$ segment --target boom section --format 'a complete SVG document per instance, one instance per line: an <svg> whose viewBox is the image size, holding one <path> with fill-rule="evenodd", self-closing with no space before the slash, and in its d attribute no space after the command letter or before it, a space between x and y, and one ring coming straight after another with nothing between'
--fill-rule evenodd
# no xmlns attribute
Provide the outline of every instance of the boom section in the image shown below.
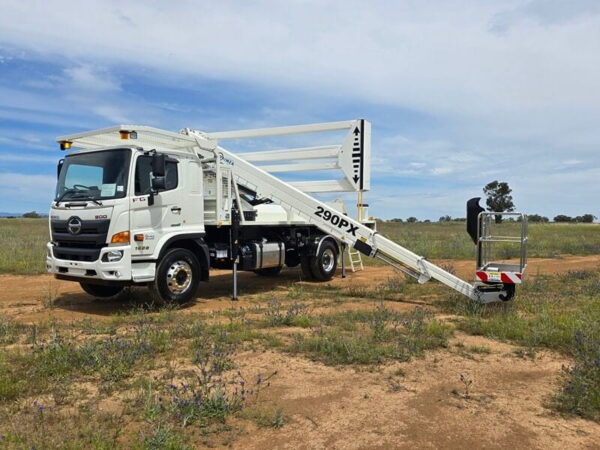
<svg viewBox="0 0 600 450"><path fill-rule="evenodd" d="M241 157L217 145L214 151L216 160L231 167L235 182L252 190L282 205L325 233L334 237L344 244L351 246L367 256L378 258L407 274L416 277L421 284L433 278L453 289L475 300L481 300L480 295L472 285L396 243L380 235L361 223L331 208L314 197L287 183L245 160ZM192 130L186 130L188 134L197 138L199 147L203 146L205 137L199 133Z"/></svg>

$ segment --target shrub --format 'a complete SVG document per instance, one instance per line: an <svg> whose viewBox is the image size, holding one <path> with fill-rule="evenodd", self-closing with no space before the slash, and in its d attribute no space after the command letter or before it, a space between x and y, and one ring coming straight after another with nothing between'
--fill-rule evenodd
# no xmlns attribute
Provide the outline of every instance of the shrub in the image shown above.
<svg viewBox="0 0 600 450"><path fill-rule="evenodd" d="M575 359L573 365L569 367L563 367L562 379L563 383L560 392L555 397L553 402L556 409L562 412L576 415L593 420L600 420L600 334L598 330L586 332L578 331L575 336Z"/></svg>

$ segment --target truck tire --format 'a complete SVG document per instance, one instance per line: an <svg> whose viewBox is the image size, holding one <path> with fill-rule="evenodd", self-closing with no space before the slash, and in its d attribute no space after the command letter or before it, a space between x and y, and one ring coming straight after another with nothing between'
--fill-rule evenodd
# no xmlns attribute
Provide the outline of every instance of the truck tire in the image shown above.
<svg viewBox="0 0 600 450"><path fill-rule="evenodd" d="M314 279L320 281L327 281L331 279L335 273L337 266L338 253L335 244L329 240L325 240L322 244L317 255L310 258L310 270Z"/></svg>
<svg viewBox="0 0 600 450"><path fill-rule="evenodd" d="M283 266L276 266L278 267L273 267L258 269L254 271L257 275L268 277L273 277L278 275L281 271Z"/></svg>
<svg viewBox="0 0 600 450"><path fill-rule="evenodd" d="M87 293L95 297L102 298L107 298L112 297L118 294L122 291L123 287L119 286L102 285L80 282L81 288Z"/></svg>
<svg viewBox="0 0 600 450"><path fill-rule="evenodd" d="M312 280L314 279L310 265L311 257L306 256L302 256L300 260L301 269L302 273L302 278L305 280Z"/></svg>
<svg viewBox="0 0 600 450"><path fill-rule="evenodd" d="M179 248L168 250L159 263L156 272L155 281L150 286L151 290L163 301L169 303L185 303L191 300L196 293L200 279L200 266L197 258L190 250Z"/></svg>

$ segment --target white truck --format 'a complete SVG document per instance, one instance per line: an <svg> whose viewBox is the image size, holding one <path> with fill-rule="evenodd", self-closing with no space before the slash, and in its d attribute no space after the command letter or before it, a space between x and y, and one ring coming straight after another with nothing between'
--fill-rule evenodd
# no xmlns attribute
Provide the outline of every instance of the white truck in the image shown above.
<svg viewBox="0 0 600 450"><path fill-rule="evenodd" d="M378 258L423 283L432 277L475 301L484 303L511 300L526 268L526 217L521 214L522 236L512 239L521 245L521 261L499 264L488 260L490 245L499 239L489 233L490 213L483 212L474 199L468 206L468 230L477 245L477 281L469 283L377 233L367 215L362 193L370 189L370 123L362 119L348 121L274 128L208 133L188 129L172 132L146 126L123 125L56 138L62 150L75 149L58 163L56 193L49 215L50 241L47 245L47 270L58 278L78 282L87 293L99 297L115 296L125 286L148 285L166 302L186 302L195 296L200 282L209 280L210 269L233 269L233 298L237 297L237 270L253 271L262 276L276 276L284 266L292 267L300 265L305 278L321 281L330 280L336 272L340 254L349 246L368 256ZM346 131L342 144L242 153L232 153L219 145L223 140ZM358 218L354 219L313 197L314 192L358 192ZM321 170L342 172L340 179L285 182L272 173L312 172Z"/></svg>

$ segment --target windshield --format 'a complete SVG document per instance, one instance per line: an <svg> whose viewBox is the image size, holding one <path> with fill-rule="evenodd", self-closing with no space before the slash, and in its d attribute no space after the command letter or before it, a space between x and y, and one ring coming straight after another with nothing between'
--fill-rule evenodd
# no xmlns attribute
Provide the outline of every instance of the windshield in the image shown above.
<svg viewBox="0 0 600 450"><path fill-rule="evenodd" d="M70 155L66 157L58 179L55 200L94 200L120 198L125 197L127 184L131 154L130 149L118 149L93 152L89 152Z"/></svg>

